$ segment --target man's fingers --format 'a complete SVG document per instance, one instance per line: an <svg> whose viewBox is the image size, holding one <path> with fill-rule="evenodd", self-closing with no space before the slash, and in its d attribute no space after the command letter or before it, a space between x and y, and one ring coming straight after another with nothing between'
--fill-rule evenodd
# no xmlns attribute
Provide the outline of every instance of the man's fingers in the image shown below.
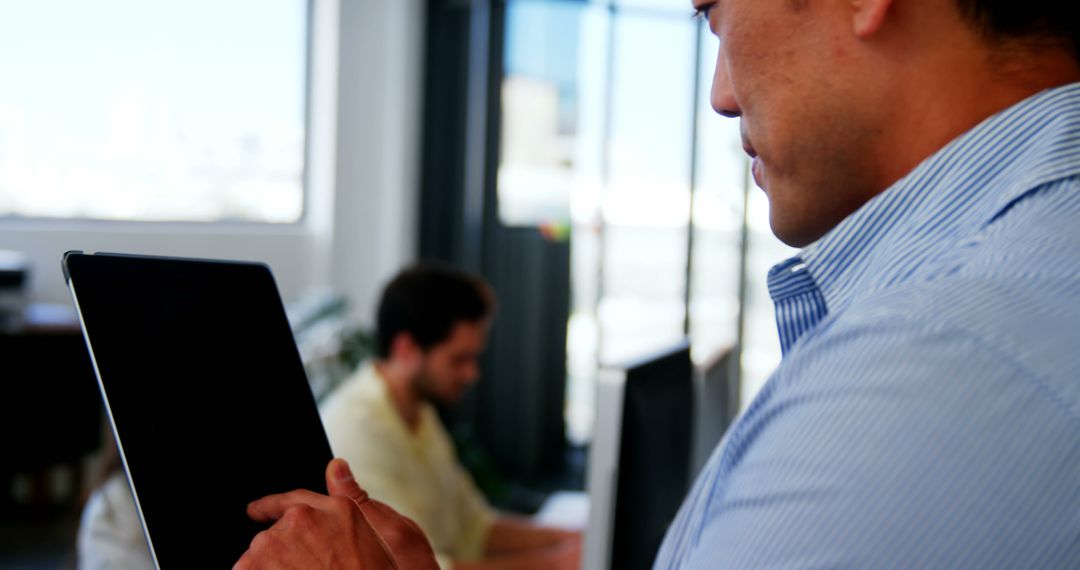
<svg viewBox="0 0 1080 570"><path fill-rule="evenodd" d="M281 518L290 507L302 504L314 507L326 507L328 497L306 490L298 490L287 493L271 495L250 503L247 510L250 517L261 522L275 521ZM367 500L367 494L356 482L346 462L342 459L334 459L328 465L326 471L326 481L330 496L346 497L355 500L358 504Z"/></svg>
<svg viewBox="0 0 1080 570"><path fill-rule="evenodd" d="M346 461L337 457L328 464L326 472L327 487L331 496L350 498L358 505L365 518L372 526L384 544L396 557L400 567L421 570L437 570L434 561L434 554L424 533L415 522L401 515L383 503L369 499L367 492L362 489L356 481Z"/></svg>
<svg viewBox="0 0 1080 570"><path fill-rule="evenodd" d="M339 567L372 569L399 569L390 550L367 523L357 529L332 511L320 511L300 503L292 508L270 528L257 534L232 570L264 570ZM341 498L331 499L323 497L343 508L347 504L352 513L359 514L352 502Z"/></svg>
<svg viewBox="0 0 1080 570"><path fill-rule="evenodd" d="M247 508L248 515L253 519L260 522L275 521L283 517L285 513L289 508L300 505L304 505L315 508L322 507L329 498L325 496L306 490L298 490L287 493L271 495L250 503Z"/></svg>
<svg viewBox="0 0 1080 570"><path fill-rule="evenodd" d="M435 563L434 552L424 532L414 521L398 513L388 506L376 500L369 500L361 503L360 507L366 518L376 530L395 556L400 567L421 570L439 570Z"/></svg>
<svg viewBox="0 0 1080 570"><path fill-rule="evenodd" d="M384 504L371 500L355 480L346 462L337 458L328 464L326 471L327 485L330 495L323 495L304 490L268 496L250 503L247 510L250 517L261 522L275 521L271 528L258 534L235 568L239 570L270 568L300 568L323 567L335 561L349 560L348 568L438 570L433 551L422 531L413 521L400 515Z"/></svg>
<svg viewBox="0 0 1080 570"><path fill-rule="evenodd" d="M330 496L337 496L351 498L359 504L368 499L368 495L359 485L355 480L350 468L345 460L340 458L335 458L328 465L326 471L326 481L328 490Z"/></svg>

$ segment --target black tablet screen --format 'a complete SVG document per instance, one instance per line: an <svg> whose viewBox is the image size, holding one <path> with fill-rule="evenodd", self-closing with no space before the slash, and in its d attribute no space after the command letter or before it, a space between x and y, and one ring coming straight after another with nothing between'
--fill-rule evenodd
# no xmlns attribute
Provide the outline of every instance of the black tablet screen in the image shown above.
<svg viewBox="0 0 1080 570"><path fill-rule="evenodd" d="M273 278L267 266L256 264L102 255L68 254L65 263L116 433L158 563L163 568L230 568L262 527L248 520L245 509L248 502L268 494L303 488L325 493L324 468L332 456Z"/></svg>

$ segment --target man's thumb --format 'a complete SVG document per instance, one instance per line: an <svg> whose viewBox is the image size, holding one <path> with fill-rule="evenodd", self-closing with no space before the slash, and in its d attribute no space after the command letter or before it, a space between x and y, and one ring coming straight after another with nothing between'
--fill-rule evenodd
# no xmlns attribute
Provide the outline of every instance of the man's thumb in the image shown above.
<svg viewBox="0 0 1080 570"><path fill-rule="evenodd" d="M368 497L366 493L357 483L346 461L340 458L335 458L328 464L326 472L326 479L329 495L334 496L341 496L350 498L360 503L364 502Z"/></svg>

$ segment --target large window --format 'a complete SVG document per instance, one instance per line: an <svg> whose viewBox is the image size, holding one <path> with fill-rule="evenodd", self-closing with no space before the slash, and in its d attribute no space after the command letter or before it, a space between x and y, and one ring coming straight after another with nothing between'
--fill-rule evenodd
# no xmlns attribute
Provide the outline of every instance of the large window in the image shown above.
<svg viewBox="0 0 1080 570"><path fill-rule="evenodd" d="M779 362L773 308L764 283L767 268L791 253L769 232L767 201L750 179L736 121L721 118L709 108L709 91L717 44L706 28L692 19L690 6L662 0L591 1L515 0L507 4L498 196L500 219L506 225L543 225L570 228L573 293L567 345L568 382L567 423L570 440L581 442L590 438L595 377L600 365L643 356L688 335L699 363L721 350L740 344L744 402L753 395Z"/></svg>
<svg viewBox="0 0 1080 570"><path fill-rule="evenodd" d="M307 0L199 0L146 2L138 0L38 0L6 3L0 9L0 177L0 218L39 218L206 222L221 221L288 223L299 221L304 213L305 104L308 15Z"/></svg>

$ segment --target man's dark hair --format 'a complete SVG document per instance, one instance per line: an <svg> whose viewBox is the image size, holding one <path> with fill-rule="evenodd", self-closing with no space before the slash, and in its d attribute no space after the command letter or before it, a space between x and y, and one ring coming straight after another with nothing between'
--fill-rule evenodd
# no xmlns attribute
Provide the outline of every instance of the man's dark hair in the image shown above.
<svg viewBox="0 0 1080 570"><path fill-rule="evenodd" d="M957 0L961 13L975 24L987 37L996 39L1046 41L1055 43L1071 49L1076 59L1080 62L1080 7L1077 0Z"/></svg>
<svg viewBox="0 0 1080 570"><path fill-rule="evenodd" d="M394 338L401 333L408 333L421 349L426 350L446 340L456 324L462 321L475 323L491 318L495 310L495 298L490 286L482 279L443 265L429 264L417 264L402 271L384 289L377 313L376 353L379 358L388 358Z"/></svg>

